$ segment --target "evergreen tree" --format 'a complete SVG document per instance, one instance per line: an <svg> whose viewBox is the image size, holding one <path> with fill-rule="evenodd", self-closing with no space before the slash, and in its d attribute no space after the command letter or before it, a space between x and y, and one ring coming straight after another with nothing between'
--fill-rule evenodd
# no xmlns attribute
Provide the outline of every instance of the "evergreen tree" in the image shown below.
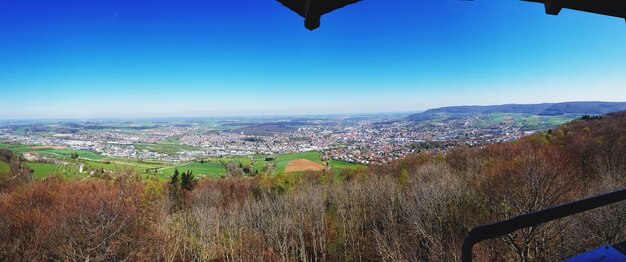
<svg viewBox="0 0 626 262"><path fill-rule="evenodd" d="M192 171L187 171L182 174L181 187L184 191L185 190L191 191L195 185L196 184L196 180L193 176Z"/></svg>
<svg viewBox="0 0 626 262"><path fill-rule="evenodd" d="M173 212L181 209L182 207L182 193L180 189L179 180L179 172L176 168L175 171L172 177L171 178L169 186L169 195L171 203L171 211Z"/></svg>
<svg viewBox="0 0 626 262"><path fill-rule="evenodd" d="M178 183L179 172L178 169L175 169L173 176L171 178L170 185L176 187L177 187Z"/></svg>

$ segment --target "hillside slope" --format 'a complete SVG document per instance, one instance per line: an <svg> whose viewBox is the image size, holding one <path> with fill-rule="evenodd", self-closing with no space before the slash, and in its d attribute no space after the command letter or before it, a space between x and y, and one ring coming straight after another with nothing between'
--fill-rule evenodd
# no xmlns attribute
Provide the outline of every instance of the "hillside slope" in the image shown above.
<svg viewBox="0 0 626 262"><path fill-rule="evenodd" d="M407 119L417 121L428 120L432 118L437 114L479 114L502 113L511 113L530 114L546 116L554 116L566 114L582 114L597 115L626 110L626 102L597 102L591 101L589 102L572 102L554 103L532 104L513 104L482 106L456 106L431 109L424 112L408 116Z"/></svg>

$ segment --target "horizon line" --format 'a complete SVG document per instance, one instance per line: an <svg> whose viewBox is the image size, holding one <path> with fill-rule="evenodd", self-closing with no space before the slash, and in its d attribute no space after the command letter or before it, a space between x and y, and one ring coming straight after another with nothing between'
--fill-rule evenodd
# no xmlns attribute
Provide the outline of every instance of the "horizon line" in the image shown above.
<svg viewBox="0 0 626 262"><path fill-rule="evenodd" d="M535 105L550 104L573 103L626 103L626 101L610 101L588 100L582 100L578 101L547 102L537 103L511 103L489 104L472 104L450 105L429 108L421 110L395 111L354 112L338 113L326 113L316 114L312 113L296 114L234 114L230 115L226 114L220 115L200 115L194 116L181 114L180 116L113 116L91 117L35 117L13 118L4 118L0 117L0 121L54 121L77 120L108 120L125 119L129 120L162 119L196 119L219 118L250 118L273 117L303 117L326 116L347 116L370 115L399 114L413 114L422 113L429 110L434 109L453 107L462 107L512 105Z"/></svg>

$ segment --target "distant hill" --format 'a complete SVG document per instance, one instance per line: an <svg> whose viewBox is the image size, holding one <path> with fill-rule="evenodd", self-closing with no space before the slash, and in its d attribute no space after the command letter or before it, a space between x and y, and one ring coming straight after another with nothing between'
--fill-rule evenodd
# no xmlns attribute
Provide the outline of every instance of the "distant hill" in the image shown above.
<svg viewBox="0 0 626 262"><path fill-rule="evenodd" d="M565 102L561 103L525 104L513 104L482 106L456 106L431 109L424 112L408 116L407 119L417 121L433 119L436 114L479 114L502 113L511 113L530 114L546 116L555 116L567 114L582 114L597 115L626 110L626 102Z"/></svg>

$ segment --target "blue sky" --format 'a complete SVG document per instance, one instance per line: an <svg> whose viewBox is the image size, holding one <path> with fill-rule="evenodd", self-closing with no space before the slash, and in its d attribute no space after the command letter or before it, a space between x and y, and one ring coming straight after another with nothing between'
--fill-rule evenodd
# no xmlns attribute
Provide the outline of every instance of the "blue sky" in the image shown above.
<svg viewBox="0 0 626 262"><path fill-rule="evenodd" d="M584 100L626 101L626 25L622 19L565 10L558 16L546 16L542 5L512 0L485 0L470 2L455 0L366 0L326 15L319 30L310 32L303 27L303 19L274 0L235 1L37 0L0 0L0 118L60 118L306 114L418 111L434 107L452 105L550 102Z"/></svg>

